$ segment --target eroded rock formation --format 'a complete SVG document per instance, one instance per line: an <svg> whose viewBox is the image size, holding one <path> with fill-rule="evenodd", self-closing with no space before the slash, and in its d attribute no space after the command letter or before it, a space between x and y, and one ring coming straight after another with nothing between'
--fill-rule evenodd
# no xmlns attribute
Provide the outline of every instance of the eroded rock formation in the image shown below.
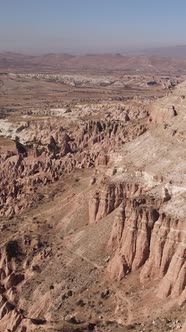
<svg viewBox="0 0 186 332"><path fill-rule="evenodd" d="M114 251L114 255L107 268L111 278L119 280L126 276L127 274L140 268L140 277L141 283L145 284L147 280L155 279L159 279L159 285L157 291L157 295L163 298L169 296L182 298L182 302L185 302L186 271L186 247L185 224L183 219L174 218L162 212L160 208L162 201L144 193L144 189L138 184L115 183L111 182L104 185L101 183L99 192L98 189L90 199L89 213L90 223L97 222L117 208L118 208L108 246Z"/></svg>
<svg viewBox="0 0 186 332"><path fill-rule="evenodd" d="M161 105L166 104L167 97L148 105L144 102L141 112L138 107L118 106L112 115L113 108L102 106L100 113L91 114L88 109L85 115L72 121L73 111L65 113L64 117L31 122L19 128L20 139L27 154L14 148L0 154L0 214L2 222L1 228L0 269L0 331L25 332L40 331L58 331L66 328L66 324L85 324L76 328L89 329L94 328L98 322L86 323L93 318L89 310L94 311L94 316L104 323L100 331L108 331L106 324L110 320L115 323L125 325L132 322L136 331L142 330L142 326L134 325L139 318L148 319L152 307L142 297L148 284L148 296L153 297L154 305L158 304L162 309L166 299L170 309L172 305L184 307L186 300L185 171L184 150L185 146L184 101L182 88L177 97L172 95L165 111L161 113ZM183 326L179 322L171 325L171 329ZM176 105L170 116L170 105ZM77 114L81 115L81 110L77 108ZM157 322L151 324L152 331ZM158 318L159 310L153 316ZM82 319L82 312L86 319Z"/></svg>
<svg viewBox="0 0 186 332"><path fill-rule="evenodd" d="M28 157L25 153L26 149L24 147L24 152L17 155L14 151L0 155L0 162L1 167L0 176L0 185L1 191L0 204L1 208L0 213L1 216L5 215L9 217L21 212L26 208L31 207L34 203L41 199L42 195L38 193L38 189L48 184L56 181L62 176L71 172L76 168L89 168L101 165L107 165L109 159L108 154L113 151L116 145L120 146L134 137L141 135L145 130L145 125L136 124L133 131L130 127L126 127L122 122L114 121L88 121L75 127L73 131L65 132L59 121L44 122L37 124L31 124L31 127L26 126L27 134L27 139L31 142L35 141L35 149L29 148Z"/></svg>

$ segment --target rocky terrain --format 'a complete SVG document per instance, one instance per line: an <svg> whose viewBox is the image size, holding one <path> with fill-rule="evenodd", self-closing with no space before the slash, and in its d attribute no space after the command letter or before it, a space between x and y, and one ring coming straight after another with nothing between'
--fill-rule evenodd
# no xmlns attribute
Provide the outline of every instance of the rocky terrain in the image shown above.
<svg viewBox="0 0 186 332"><path fill-rule="evenodd" d="M133 75L138 74L149 74L153 75L157 74L161 75L168 75L172 74L181 76L185 74L186 68L186 62L184 54L184 51L180 50L183 57L178 56L169 49L165 52L154 52L155 56L150 51L140 55L132 54L134 55L112 54L88 54L82 55L60 54L52 53L41 55L31 55L8 52L4 52L0 53L0 73L13 72L11 71L24 73L25 72L30 73L35 72L50 73L54 73L58 74L60 72L72 73L76 75L77 73L90 73L92 74L96 72L100 74L108 73L112 74L117 72L121 74Z"/></svg>
<svg viewBox="0 0 186 332"><path fill-rule="evenodd" d="M186 331L186 192L186 84L181 77L168 78L157 76L140 76L116 77L58 74L16 74L2 74L0 125L0 277L0 332L72 331L123 332ZM98 99L82 99L72 89L67 101L55 102L50 89L44 103L34 104L30 94L31 83L43 89L53 83L57 90L60 86L102 89ZM112 90L110 100L105 96L108 86L116 84L114 89L125 89L126 82L134 90L129 97L117 99ZM24 85L23 101L19 101L15 88L21 90ZM10 108L11 98L18 101Z"/></svg>

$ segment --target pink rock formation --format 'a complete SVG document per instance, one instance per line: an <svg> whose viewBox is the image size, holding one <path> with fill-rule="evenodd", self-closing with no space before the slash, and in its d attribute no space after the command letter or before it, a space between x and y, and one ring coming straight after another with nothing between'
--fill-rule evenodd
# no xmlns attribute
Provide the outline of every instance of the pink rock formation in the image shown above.
<svg viewBox="0 0 186 332"><path fill-rule="evenodd" d="M41 196L37 194L37 190L43 186L56 181L62 176L71 172L76 168L90 168L96 166L107 166L109 159L108 152L113 150L116 143L119 146L134 137L142 134L146 126L135 125L135 129L131 131L127 128L125 128L122 122L102 120L103 121L89 121L76 125L73 131L65 132L61 125L60 121L52 120L49 122L31 123L25 128L28 132L28 139L37 143L32 151L28 149L28 157L21 154L17 155L16 151L0 155L0 164L1 168L0 175L0 187L1 191L0 202L0 216L4 215L10 218L15 214L19 214L26 208L30 207L41 199ZM100 211L97 218L99 217Z"/></svg>
<svg viewBox="0 0 186 332"><path fill-rule="evenodd" d="M151 197L146 196L142 194L143 190L139 185L114 182L109 183L105 180L100 186L100 189L95 192L90 200L89 211L89 217L90 223L97 222L114 210L119 207L117 212L108 246L114 250L114 255L108 266L108 271L111 277L119 280L129 273L142 267L140 275L141 282L145 283L147 279L159 278L160 281L157 292L158 296L165 297L169 296L176 297L183 296L184 291L186 284L186 248L185 225L183 220L178 220L159 212L160 201L156 201Z"/></svg>

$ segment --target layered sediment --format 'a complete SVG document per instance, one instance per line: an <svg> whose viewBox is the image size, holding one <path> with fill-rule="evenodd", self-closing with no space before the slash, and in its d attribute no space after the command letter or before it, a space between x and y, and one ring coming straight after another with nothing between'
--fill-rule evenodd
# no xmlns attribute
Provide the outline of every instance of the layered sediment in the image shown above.
<svg viewBox="0 0 186 332"><path fill-rule="evenodd" d="M112 182L101 186L100 191L97 190L90 201L89 214L90 223L97 222L101 222L101 219L117 208L117 213L113 225L111 236L108 245L113 251L113 257L109 264L107 269L112 279L120 280L129 273L140 269L140 280L143 285L147 280L158 279L159 283L157 290L157 295L163 297L171 296L174 297L181 297L183 302L185 300L184 295L186 283L186 255L185 257L186 248L185 225L184 220L172 217L162 212L163 198L156 199L144 192L144 189L138 184Z"/></svg>

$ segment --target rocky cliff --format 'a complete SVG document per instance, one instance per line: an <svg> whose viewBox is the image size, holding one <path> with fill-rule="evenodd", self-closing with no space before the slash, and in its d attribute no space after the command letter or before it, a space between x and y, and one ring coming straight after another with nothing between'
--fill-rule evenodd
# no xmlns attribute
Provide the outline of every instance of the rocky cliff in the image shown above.
<svg viewBox="0 0 186 332"><path fill-rule="evenodd" d="M159 280L159 285L157 289L157 296L166 297L170 295L173 297L180 297L180 301L185 301L186 271L186 248L185 223L183 219L175 218L161 211L163 199L156 199L152 196L148 195L140 185L135 183L115 182L111 182L106 185L100 184L100 191L97 190L91 199L89 208L90 222L99 222L105 216L117 208L117 213L113 225L111 236L108 245L114 252L112 260L109 263L107 270L112 278L119 280L129 273L140 269L140 279L143 285L149 279Z"/></svg>

